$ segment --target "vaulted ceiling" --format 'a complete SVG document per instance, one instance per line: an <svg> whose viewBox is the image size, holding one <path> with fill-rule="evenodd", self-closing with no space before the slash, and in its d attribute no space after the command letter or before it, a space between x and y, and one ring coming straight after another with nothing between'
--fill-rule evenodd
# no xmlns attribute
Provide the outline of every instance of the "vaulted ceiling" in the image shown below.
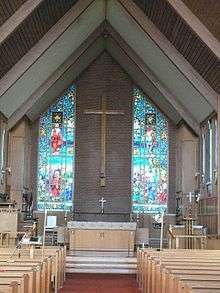
<svg viewBox="0 0 220 293"><path fill-rule="evenodd" d="M213 112L217 110L217 98L220 91L220 65L219 61L220 53L219 42L189 9L181 0L150 0L146 1L130 0L85 0L81 1L71 0L20 0L3 1L0 4L0 110L8 119L10 129L25 115L34 121L45 108L75 80L86 67L106 49L129 75L164 112L176 124L183 119L195 132L199 134L199 124ZM176 1L182 5L176 7Z"/></svg>
<svg viewBox="0 0 220 293"><path fill-rule="evenodd" d="M219 72L220 68L219 59L192 29L175 9L181 6L175 5L175 1L171 0L163 1L165 0L148 0L144 1L134 0L138 5L155 25L166 37L170 42L182 55L203 78L208 82L210 86L218 92L220 92ZM211 7L206 7L208 11L212 12L211 17L218 16L214 14L214 9L219 12L217 23L219 23L220 11L220 1L214 1L218 3L211 10ZM199 12L196 8L195 1L184 1L195 11ZM207 18L204 14L204 22L208 25ZM200 6L204 7L205 5L202 6L202 1L197 0L196 3L201 3ZM184 12L188 9L186 6ZM194 5L191 3L194 2Z"/></svg>

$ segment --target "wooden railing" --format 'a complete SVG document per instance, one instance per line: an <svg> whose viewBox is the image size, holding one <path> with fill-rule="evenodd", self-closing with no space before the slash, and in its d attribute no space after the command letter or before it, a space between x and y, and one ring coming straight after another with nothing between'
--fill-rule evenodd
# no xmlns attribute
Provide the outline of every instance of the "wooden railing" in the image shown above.
<svg viewBox="0 0 220 293"><path fill-rule="evenodd" d="M200 224L207 228L207 234L212 235L216 235L217 233L217 197L206 197L208 198L204 198L200 199L199 203L198 218L199 224Z"/></svg>
<svg viewBox="0 0 220 293"><path fill-rule="evenodd" d="M174 235L171 229L168 229L169 241L169 249L183 249L181 248L190 249L205 249L207 246L207 236L205 235Z"/></svg>

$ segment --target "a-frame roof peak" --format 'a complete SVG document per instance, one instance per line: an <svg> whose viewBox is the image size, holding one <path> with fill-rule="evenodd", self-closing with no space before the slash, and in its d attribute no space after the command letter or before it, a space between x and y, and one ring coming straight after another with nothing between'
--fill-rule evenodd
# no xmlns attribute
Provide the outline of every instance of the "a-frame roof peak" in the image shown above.
<svg viewBox="0 0 220 293"><path fill-rule="evenodd" d="M127 70L132 77L137 68L142 74L142 83L149 84L149 88L153 85L159 92L158 96L160 101L164 100L163 106L169 112L173 108L178 116L186 120L191 127L198 129L198 124L217 108L217 94L192 67L170 43L151 21L143 13L132 0L86 0L77 2L63 17L61 24L53 26L46 34L0 81L0 108L7 117L11 117L37 93L39 94L39 98L45 97L45 93L54 86L59 87L62 74L58 74L69 59L86 41L103 23L107 19L115 32L108 38L101 36L99 49L105 47L116 60L121 60L124 53L134 66L135 70L127 66ZM57 74L56 81L51 86L48 82ZM46 83L50 87L42 93L39 92ZM126 44L130 50L125 50ZM89 45L86 51L93 45ZM51 95L56 93L51 91Z"/></svg>

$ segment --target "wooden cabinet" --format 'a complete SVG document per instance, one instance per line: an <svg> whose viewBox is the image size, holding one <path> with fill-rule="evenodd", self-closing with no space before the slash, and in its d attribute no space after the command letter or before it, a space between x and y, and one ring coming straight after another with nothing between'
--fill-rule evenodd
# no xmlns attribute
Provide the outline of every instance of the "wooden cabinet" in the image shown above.
<svg viewBox="0 0 220 293"><path fill-rule="evenodd" d="M113 230L107 230L97 229L99 230L91 229L70 229L70 250L95 250L100 251L98 250L113 251L124 251L133 252L134 248L134 243L135 231Z"/></svg>

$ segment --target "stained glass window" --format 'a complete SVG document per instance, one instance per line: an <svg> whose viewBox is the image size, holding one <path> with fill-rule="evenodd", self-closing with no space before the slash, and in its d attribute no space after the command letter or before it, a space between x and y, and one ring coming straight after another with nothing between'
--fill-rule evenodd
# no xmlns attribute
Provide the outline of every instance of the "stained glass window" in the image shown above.
<svg viewBox="0 0 220 293"><path fill-rule="evenodd" d="M132 176L133 176L132 189L133 213L145 213L158 214L165 210L167 206L168 186L168 150L169 146L168 137L168 122L166 118L156 107L143 93L141 90L135 87L134 90L134 99L133 103L134 107L133 112L133 161Z"/></svg>
<svg viewBox="0 0 220 293"><path fill-rule="evenodd" d="M73 84L62 96L58 98L56 102L40 117L39 130L39 146L38 169L38 186L37 204L38 210L44 210L45 207L48 210L63 210L67 211L72 209L73 195L74 167L75 141L75 110L76 106L75 99L75 87Z"/></svg>

